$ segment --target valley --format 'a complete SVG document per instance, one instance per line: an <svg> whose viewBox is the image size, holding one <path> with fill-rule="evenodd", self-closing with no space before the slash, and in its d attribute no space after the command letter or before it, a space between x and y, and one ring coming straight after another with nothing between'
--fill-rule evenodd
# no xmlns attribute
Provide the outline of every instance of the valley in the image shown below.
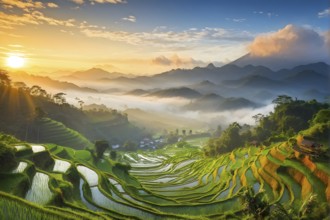
<svg viewBox="0 0 330 220"><path fill-rule="evenodd" d="M0 220L330 220L330 22L330 9L327 1L294 0L286 2L250 0L208 0L202 1L180 0L0 0Z"/></svg>

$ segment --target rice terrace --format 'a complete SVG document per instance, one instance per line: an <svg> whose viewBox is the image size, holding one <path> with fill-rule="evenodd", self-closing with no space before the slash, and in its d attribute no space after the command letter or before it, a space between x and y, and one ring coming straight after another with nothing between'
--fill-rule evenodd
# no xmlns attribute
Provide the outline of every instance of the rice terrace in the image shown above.
<svg viewBox="0 0 330 220"><path fill-rule="evenodd" d="M294 0L284 2L248 0L163 1L157 0L0 0L0 220L111 220L162 220L282 219L330 220L330 68L329 3L320 1Z"/></svg>

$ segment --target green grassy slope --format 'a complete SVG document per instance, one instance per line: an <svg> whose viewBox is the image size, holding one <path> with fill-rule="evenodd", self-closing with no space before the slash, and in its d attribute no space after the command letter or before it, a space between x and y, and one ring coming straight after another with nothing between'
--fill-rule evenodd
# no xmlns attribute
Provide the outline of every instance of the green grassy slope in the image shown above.
<svg viewBox="0 0 330 220"><path fill-rule="evenodd" d="M83 149L86 147L93 147L92 143L79 133L67 127L62 123L53 120L49 118L42 118L38 124L39 140L39 142L55 143L56 144L65 146L69 146L75 149Z"/></svg>
<svg viewBox="0 0 330 220"><path fill-rule="evenodd" d="M230 153L224 154L216 158L205 158L199 147L179 147L172 145L156 151L151 151L128 153L118 153L116 162L105 156L102 160L94 160L90 152L83 150L77 150L52 144L39 152L35 152L35 145L26 145L26 149L20 149L16 153L17 166L23 162L28 163L27 167L19 172L8 170L1 171L1 177L0 191L5 191L20 197L30 199L27 194L34 195L33 200L47 206L41 206L0 193L0 200L3 204L2 213L9 213L13 209L19 210L18 215L28 207L34 215L51 215L55 211L55 217L48 219L61 219L61 213L66 215L67 219L105 219L109 218L120 219L208 219L241 218L248 217L242 198L247 187L251 187L256 195L263 197L271 207L275 204L281 204L291 217L301 217L301 212L312 195L316 195L317 204L321 207L330 202L330 176L329 161L314 161L310 158L293 150L289 143L283 142L260 148L250 147L237 149ZM128 171L127 166L121 165L117 162L130 164L132 168ZM38 175L38 185L33 183ZM12 148L21 144L11 143ZM322 213L319 217L326 213L326 209L318 213ZM46 192L40 197L39 191ZM39 160L43 160L42 167ZM10 191L8 185L12 186ZM19 187L23 189L14 190Z"/></svg>

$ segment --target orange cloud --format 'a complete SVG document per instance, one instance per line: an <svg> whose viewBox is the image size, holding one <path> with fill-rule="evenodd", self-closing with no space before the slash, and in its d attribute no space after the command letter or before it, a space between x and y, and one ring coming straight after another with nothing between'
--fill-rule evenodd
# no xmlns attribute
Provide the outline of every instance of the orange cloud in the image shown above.
<svg viewBox="0 0 330 220"><path fill-rule="evenodd" d="M38 25L43 24L45 23L50 25L59 26L74 27L75 25L75 19L61 20L45 16L42 12L36 11L31 12L33 13L26 13L22 15L8 14L1 12L0 13L0 28L7 29L13 29L15 25L16 26L20 26L29 24Z"/></svg>
<svg viewBox="0 0 330 220"><path fill-rule="evenodd" d="M308 56L314 55L319 52L323 50L324 46L324 38L318 34L318 33L311 29L300 27L295 26L290 24L278 31L274 33L269 34L256 37L249 47L250 53L252 56L259 57L266 57L270 56L281 57L292 56L292 57L305 55Z"/></svg>
<svg viewBox="0 0 330 220"><path fill-rule="evenodd" d="M175 54L170 57L167 57L162 55L152 59L152 64L157 65L166 66L185 67L193 67L202 65L203 66L207 64L206 62L196 60L190 57L179 57L179 56Z"/></svg>
<svg viewBox="0 0 330 220"><path fill-rule="evenodd" d="M34 9L39 8L44 8L44 4L41 2L37 1L33 1L15 0L0 0L1 3L8 7L16 7L22 9L26 9L30 8Z"/></svg>

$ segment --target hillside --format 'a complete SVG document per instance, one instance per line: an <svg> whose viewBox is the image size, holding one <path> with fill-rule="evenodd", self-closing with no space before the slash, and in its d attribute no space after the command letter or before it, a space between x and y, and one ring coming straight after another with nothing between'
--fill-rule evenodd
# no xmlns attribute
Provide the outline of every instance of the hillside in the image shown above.
<svg viewBox="0 0 330 220"><path fill-rule="evenodd" d="M22 139L34 142L40 142L38 141L57 143L82 149L86 146L90 146L90 142L100 139L121 143L127 140L134 140L139 139L145 135L144 131L134 126L128 121L126 116L115 110L109 109L83 111L66 103L64 98L60 103L56 103L54 98L48 94L43 93L32 95L28 89L15 88L10 86L0 85L0 94L6 94L6 96L2 96L0 100L0 131L6 132L12 134ZM50 118L44 120L45 117ZM42 123L40 124L40 117Z"/></svg>
<svg viewBox="0 0 330 220"><path fill-rule="evenodd" d="M309 89L318 89L322 91L329 92L329 76L326 76L320 73L315 72L315 71L306 70L297 73L284 79L284 81L288 83L291 87L303 87ZM315 85L319 85L316 88Z"/></svg>
<svg viewBox="0 0 330 220"><path fill-rule="evenodd" d="M11 136L0 133L0 196L1 210L8 219L20 217L25 209L29 209L28 214L32 218L46 218L63 219L63 212L70 219L130 219L257 219L278 219L284 216L288 219L323 219L330 215L330 168L329 124L330 113L328 104L311 101L296 100L291 97L283 95L272 101L275 105L274 112L268 115L259 114L254 117L258 123L253 127L234 122L208 140L197 135L188 136L169 133L167 139L173 135L176 139L173 143L152 151L125 151L108 149L98 157L92 150L77 150L50 143L34 144L21 141ZM41 127L40 132L46 133L49 137L58 136L63 140L83 143L84 139L64 126L50 119L40 118L39 122ZM110 115L105 111L98 112L92 111L86 115L96 124L105 126L100 130L110 130L106 121L120 122L114 114ZM114 136L127 132L124 128L116 128ZM205 98L216 99L223 98L215 94L210 94ZM144 113L144 117L152 118L151 113ZM132 109L138 113L143 115L142 111Z"/></svg>
<svg viewBox="0 0 330 220"><path fill-rule="evenodd" d="M16 166L6 170L0 169L1 181L0 190L5 192L0 194L1 209L10 219L21 214L25 207L31 207L28 215L37 216L41 213L46 216L53 215L60 220L64 213L68 218L77 219L111 218L120 219L132 218L141 219L213 219L254 217L271 216L275 219L284 214L289 218L322 218L328 216L327 204L330 200L330 173L328 161L317 160L293 150L292 145L288 142L280 142L267 146L240 148L215 158L205 158L198 146L186 146L180 148L174 145L153 152L117 153L117 161L130 164L131 169L112 160L106 156L102 160L94 161L89 151L76 151L71 149L53 145L36 146L36 145L11 142L10 147L16 154ZM312 210L306 211L311 201L313 202ZM6 211L14 208L18 208L19 212ZM255 212L258 207L262 208L262 212ZM250 203L250 198L254 198L255 203ZM21 201L17 196L27 199Z"/></svg>
<svg viewBox="0 0 330 220"><path fill-rule="evenodd" d="M91 148L93 145L90 141L85 138L82 134L78 133L78 132L66 127L63 123L58 122L48 118L41 118L35 125L35 129L37 132L37 138L38 143L52 143L64 146L69 146L75 149L80 149Z"/></svg>
<svg viewBox="0 0 330 220"><path fill-rule="evenodd" d="M281 89L282 85L282 83L278 81L273 80L266 77L261 76L257 75L252 75L250 76L244 77L237 80L227 80L222 82L223 86L224 85L235 87L240 87L237 89L247 89L251 88L266 89L272 90L275 89Z"/></svg>

